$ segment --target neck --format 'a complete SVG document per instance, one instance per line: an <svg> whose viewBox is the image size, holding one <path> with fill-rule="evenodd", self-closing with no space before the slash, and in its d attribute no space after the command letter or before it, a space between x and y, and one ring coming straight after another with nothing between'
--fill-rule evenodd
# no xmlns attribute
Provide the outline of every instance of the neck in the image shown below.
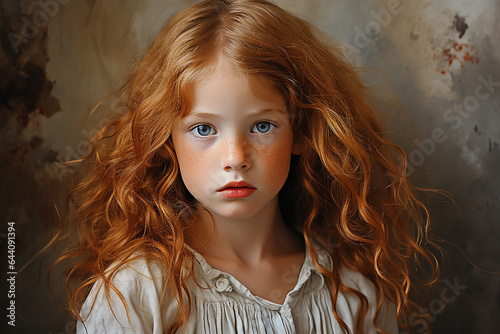
<svg viewBox="0 0 500 334"><path fill-rule="evenodd" d="M198 210L198 215L194 230L191 246L203 255L215 258L231 260L250 265L259 263L268 258L296 252L302 250L299 235L286 225L281 216L278 203L278 195L274 200L254 216L244 219L230 219L217 215L211 215L204 209Z"/></svg>

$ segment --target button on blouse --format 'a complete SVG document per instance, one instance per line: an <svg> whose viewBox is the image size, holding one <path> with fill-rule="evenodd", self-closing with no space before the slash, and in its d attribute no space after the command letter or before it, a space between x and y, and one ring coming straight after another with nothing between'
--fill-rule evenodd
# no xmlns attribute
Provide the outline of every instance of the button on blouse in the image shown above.
<svg viewBox="0 0 500 334"><path fill-rule="evenodd" d="M220 292L225 292L232 291L232 287L229 280L225 277L221 277L217 279L215 286L217 291Z"/></svg>

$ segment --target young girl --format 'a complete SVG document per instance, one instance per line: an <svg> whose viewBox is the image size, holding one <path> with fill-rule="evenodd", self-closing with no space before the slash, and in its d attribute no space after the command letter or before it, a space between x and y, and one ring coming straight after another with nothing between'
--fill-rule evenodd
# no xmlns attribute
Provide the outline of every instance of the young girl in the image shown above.
<svg viewBox="0 0 500 334"><path fill-rule="evenodd" d="M130 76L122 96L123 114L105 125L94 138L93 151L87 159L91 168L76 190L76 213L79 241L72 252L64 256L79 259L68 275L68 282L78 281L76 288L69 291L71 311L79 320L77 333L398 333L398 326L414 320L416 306L409 297L414 286L413 269L421 255L433 265L432 256L419 245L425 241L428 221L425 209L396 162L398 154L406 161L404 153L385 138L359 77L340 52L314 36L311 25L264 0L204 0L172 17Z"/></svg>

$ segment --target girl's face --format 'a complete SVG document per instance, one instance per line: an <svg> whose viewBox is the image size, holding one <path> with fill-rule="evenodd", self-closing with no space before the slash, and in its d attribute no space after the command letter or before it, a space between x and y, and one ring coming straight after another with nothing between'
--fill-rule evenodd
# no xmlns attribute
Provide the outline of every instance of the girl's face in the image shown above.
<svg viewBox="0 0 500 334"><path fill-rule="evenodd" d="M229 66L219 61L215 69L207 74L194 85L190 101L191 107L187 114L176 122L172 131L172 138L183 181L190 193L215 217L223 217L229 219L242 219L251 218L270 205L278 205L278 193L284 184L289 172L291 155L301 153L293 143L293 134L285 104L281 96L272 89L267 80L253 78L251 86L247 78L237 73ZM246 181L251 187L237 190L222 190L228 183L234 181Z"/></svg>

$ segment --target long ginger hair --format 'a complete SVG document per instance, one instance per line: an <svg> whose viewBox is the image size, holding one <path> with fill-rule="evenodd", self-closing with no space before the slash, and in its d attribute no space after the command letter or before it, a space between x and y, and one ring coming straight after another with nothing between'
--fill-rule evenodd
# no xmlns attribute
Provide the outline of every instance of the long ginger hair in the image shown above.
<svg viewBox="0 0 500 334"><path fill-rule="evenodd" d="M115 290L110 277L120 266L109 272L105 270L115 261L122 265L138 253L165 264L164 294L170 289L180 305L179 317L172 333L186 323L191 299L182 270L192 257L185 247L186 228L196 217L194 200L183 184L170 135L174 123L189 111L189 91L215 55L221 56L239 71L249 76L266 77L287 103L295 138L302 147L301 156L293 156L289 177L279 195L280 208L285 221L301 229L315 265L326 277L332 289L333 306L340 292L354 293L361 299L361 309L356 328L361 328L368 309L368 300L364 295L342 284L340 274L341 266L358 271L373 282L379 292L378 315L386 300L397 305L398 322L403 326L417 306L410 296L414 286L413 271L423 257L434 271L437 266L431 253L423 248L429 225L428 212L417 196L417 190L409 185L405 174L406 158L403 150L386 139L357 72L337 48L319 38L311 25L273 4L263 0L206 0L181 11L170 20L131 73L121 95L122 113L104 126L92 139L93 149L87 159L88 172L74 191L76 228L79 238L72 249L59 259L78 259L67 278L70 308L75 318L93 283L102 279L107 290ZM334 267L332 271L322 267L312 243L314 238L332 254ZM350 331L333 307L334 316L345 330Z"/></svg>

